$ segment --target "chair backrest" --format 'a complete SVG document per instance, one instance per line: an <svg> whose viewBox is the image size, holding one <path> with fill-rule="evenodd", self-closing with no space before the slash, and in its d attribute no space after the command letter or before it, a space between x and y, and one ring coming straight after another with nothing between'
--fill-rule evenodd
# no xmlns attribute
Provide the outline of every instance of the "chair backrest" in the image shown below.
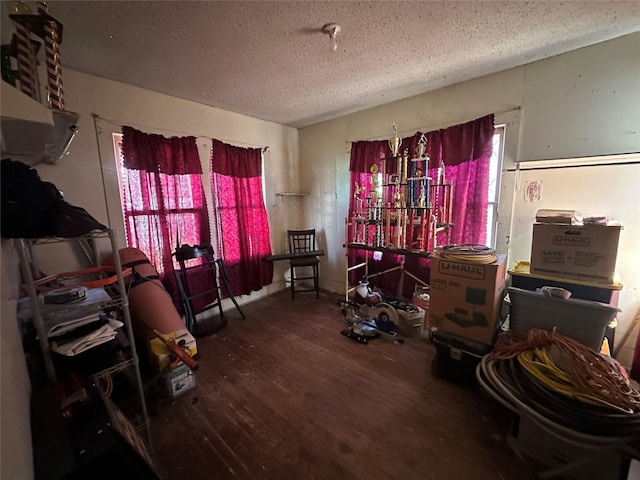
<svg viewBox="0 0 640 480"><path fill-rule="evenodd" d="M315 242L315 229L309 229L305 230L287 230L288 235L289 249L290 253L299 253L312 251L316 249Z"/></svg>
<svg viewBox="0 0 640 480"><path fill-rule="evenodd" d="M190 303L190 308L193 313L199 313L209 308L208 305L219 297L217 274L217 266L212 245L181 245L173 254L180 267L175 269L175 275L184 301Z"/></svg>
<svg viewBox="0 0 640 480"><path fill-rule="evenodd" d="M183 270L187 268L203 264L213 263L214 259L214 251L211 245L183 245L176 249L176 250L173 254Z"/></svg>

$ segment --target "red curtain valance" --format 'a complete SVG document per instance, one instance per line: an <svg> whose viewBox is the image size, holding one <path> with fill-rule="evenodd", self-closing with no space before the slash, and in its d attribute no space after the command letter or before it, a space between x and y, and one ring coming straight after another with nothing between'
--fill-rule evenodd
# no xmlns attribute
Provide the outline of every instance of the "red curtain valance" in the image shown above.
<svg viewBox="0 0 640 480"><path fill-rule="evenodd" d="M212 144L213 152L211 168L212 172L238 178L250 178L262 176L262 157L260 148L251 148L239 147L227 144L213 138Z"/></svg>
<svg viewBox="0 0 640 480"><path fill-rule="evenodd" d="M494 130L494 114L490 114L466 123L425 133L427 140L427 149L426 154L433 159L442 159L445 166L455 166L464 162L477 160L487 156L487 152L491 153ZM353 172L368 173L372 165L381 158L391 156L387 139L375 141L360 141L352 143L352 151L349 170ZM410 157L414 156L414 152L422 133L418 132L413 135L402 139L400 151L404 152L407 148Z"/></svg>
<svg viewBox="0 0 640 480"><path fill-rule="evenodd" d="M202 174L202 169L194 136L167 138L158 134L150 134L139 131L131 127L125 126L121 129L123 133L122 146L124 161L124 167L133 170L140 170L168 175Z"/></svg>

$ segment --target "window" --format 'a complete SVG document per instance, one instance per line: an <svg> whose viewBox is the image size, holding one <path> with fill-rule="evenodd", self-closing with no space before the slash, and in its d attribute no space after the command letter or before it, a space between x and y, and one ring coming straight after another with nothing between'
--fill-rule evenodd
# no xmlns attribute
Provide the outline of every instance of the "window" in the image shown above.
<svg viewBox="0 0 640 480"><path fill-rule="evenodd" d="M163 278L171 261L166 261L179 244L197 244L208 241L209 228L203 189L200 175L192 174L168 175L155 173L151 174L143 170L131 169L123 167L122 134L113 134L114 151L117 159L118 179L120 188L127 244L144 252Z"/></svg>
<svg viewBox="0 0 640 480"><path fill-rule="evenodd" d="M213 221L209 224L201 168L194 137L174 137L168 139L160 135L146 134L129 127L123 127L124 135L113 134L115 156L119 159L118 170L124 221L128 244L143 251L157 269L164 284L172 295L175 281L172 270L178 267L171 255L179 245L212 244L216 257L224 260L226 272L234 294L248 294L261 288L273 280L273 264L262 260L271 253L269 227L264 198L263 149L236 147L213 139L211 154L211 184L206 187L211 190Z"/></svg>
<svg viewBox="0 0 640 480"><path fill-rule="evenodd" d="M495 133L493 137L493 144L492 155L490 159L487 216L486 241L485 245L495 248L496 244L496 236L498 221L498 207L500 188L499 189L503 159L505 131L505 125L495 126Z"/></svg>

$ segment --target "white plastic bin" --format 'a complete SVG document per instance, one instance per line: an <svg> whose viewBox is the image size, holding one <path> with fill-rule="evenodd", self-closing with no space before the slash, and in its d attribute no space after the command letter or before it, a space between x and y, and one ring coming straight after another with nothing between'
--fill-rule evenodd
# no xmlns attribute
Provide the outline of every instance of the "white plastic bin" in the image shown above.
<svg viewBox="0 0 640 480"><path fill-rule="evenodd" d="M555 326L557 332L573 339L595 350L600 351L606 328L614 320L619 309L603 303L579 299L567 299L552 297L538 292L509 287L510 311L509 329L518 330L526 330L536 328L552 331Z"/></svg>

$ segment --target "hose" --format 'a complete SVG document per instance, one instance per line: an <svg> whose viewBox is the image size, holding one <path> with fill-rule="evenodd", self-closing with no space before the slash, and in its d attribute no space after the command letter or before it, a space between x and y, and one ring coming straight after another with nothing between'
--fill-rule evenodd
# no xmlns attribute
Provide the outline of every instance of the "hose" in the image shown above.
<svg viewBox="0 0 640 480"><path fill-rule="evenodd" d="M640 453L629 445L634 439L633 434L609 431L609 435L597 435L585 433L561 424L550 419L528 404L524 393L515 389L509 381L505 382L498 373L499 364L503 362L494 358L489 354L484 356L476 368L476 377L481 386L493 398L510 410L520 415L525 415L539 427L548 433L560 438L569 443L584 449L609 449L622 450L634 458L640 458ZM634 433L637 435L637 428Z"/></svg>
<svg viewBox="0 0 640 480"><path fill-rule="evenodd" d="M474 244L461 244L457 245L446 245L440 248L438 252L440 257L448 260L485 265L493 263L497 261L495 250L484 245Z"/></svg>
<svg viewBox="0 0 640 480"><path fill-rule="evenodd" d="M499 337L491 354L494 358L501 360L519 357L524 352L538 352L538 356L534 358L531 353L525 354L520 361L529 373L549 388L574 398L588 399L591 403L596 402L602 406L609 406L613 409L630 413L640 412L640 393L631 386L628 378L623 375L620 370L595 351L570 338L553 331L538 329L533 329L526 331L511 331ZM555 362L562 361L561 369Z"/></svg>

